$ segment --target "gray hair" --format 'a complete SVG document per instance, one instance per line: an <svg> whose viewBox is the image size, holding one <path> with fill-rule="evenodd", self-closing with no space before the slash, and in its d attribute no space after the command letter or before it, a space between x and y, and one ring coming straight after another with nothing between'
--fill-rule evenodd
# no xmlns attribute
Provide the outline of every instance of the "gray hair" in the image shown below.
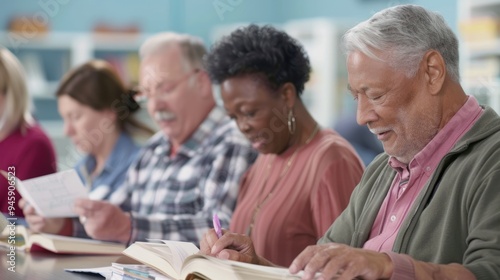
<svg viewBox="0 0 500 280"><path fill-rule="evenodd" d="M151 55L153 55L166 50L174 45L179 45L184 55L185 60L192 68L203 69L203 57L207 51L202 40L197 37L185 34L180 34L169 32L163 32L155 35L147 39L140 48L139 53L141 60Z"/></svg>
<svg viewBox="0 0 500 280"><path fill-rule="evenodd" d="M428 50L436 50L441 54L445 62L449 77L456 82L460 81L459 68L458 41L454 33L445 22L442 16L415 5L398 5L378 12L369 19L360 23L348 31L343 37L343 42L346 53L348 54L354 51L358 51L372 58L384 61L386 59L391 67L403 71L407 77L414 77L423 56ZM382 51L382 57L376 55L373 51Z"/></svg>

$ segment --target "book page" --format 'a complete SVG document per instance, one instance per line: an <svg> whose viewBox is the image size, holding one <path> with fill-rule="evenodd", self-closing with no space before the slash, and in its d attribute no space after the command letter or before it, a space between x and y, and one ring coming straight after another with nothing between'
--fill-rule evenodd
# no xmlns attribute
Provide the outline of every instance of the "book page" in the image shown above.
<svg viewBox="0 0 500 280"><path fill-rule="evenodd" d="M199 253L199 248L191 242L176 241L156 239L148 239L149 242L160 242L166 245L168 249L162 249L165 247L157 247L156 250L160 253L167 257L167 258L171 263L174 268L180 268L182 265L185 259L191 255ZM177 272L181 272L178 269Z"/></svg>
<svg viewBox="0 0 500 280"><path fill-rule="evenodd" d="M31 235L32 236L40 236L44 238L56 241L63 241L70 242L81 243L89 245L100 245L115 244L118 246L122 245L119 243L111 242L92 239L75 237L69 236L65 236L53 234L45 233L36 233Z"/></svg>
<svg viewBox="0 0 500 280"><path fill-rule="evenodd" d="M73 207L74 201L78 198L86 198L88 193L75 170L73 169L22 181L16 178L16 187L22 197L26 199L42 217L77 217L78 215L74 212Z"/></svg>
<svg viewBox="0 0 500 280"><path fill-rule="evenodd" d="M148 242L136 242L126 248L122 253L127 256L132 258L144 264L146 264L152 267L165 275L175 279L179 279L178 274L179 268L173 267L173 256L170 249L167 244Z"/></svg>
<svg viewBox="0 0 500 280"><path fill-rule="evenodd" d="M162 242L169 246L171 254L175 256L176 257L172 258L173 266L176 268L180 268L176 271L180 274L180 269L185 259L191 255L195 254L199 252L199 250L193 243L176 241L162 240Z"/></svg>
<svg viewBox="0 0 500 280"><path fill-rule="evenodd" d="M199 250L193 243L176 241L149 239L149 241L157 241L155 242L135 242L122 252L123 254L135 259L156 269L165 275L173 278L178 279L184 260L189 256L198 252ZM161 243L155 243L157 242L163 242Z"/></svg>
<svg viewBox="0 0 500 280"><path fill-rule="evenodd" d="M40 249L38 247L57 253L74 254L106 254L108 255L121 254L125 247L123 244L111 242L95 240L83 238L64 236L42 233L34 233L30 235L27 245L31 251Z"/></svg>
<svg viewBox="0 0 500 280"><path fill-rule="evenodd" d="M183 259L179 259L179 254L173 250L170 246L166 246L163 244L151 244L153 245L149 245L150 250L151 250L162 257L166 260L168 260L168 261L177 274L180 274L180 269L182 265Z"/></svg>
<svg viewBox="0 0 500 280"><path fill-rule="evenodd" d="M303 270L297 274L290 274L288 268L280 267L272 267L246 263L228 260L224 260L205 255L197 254L189 257L185 261L181 276L185 277L193 273L199 273L210 279L230 279L251 280L258 279L265 280L302 279L303 274ZM314 279L321 277L320 273L316 273Z"/></svg>

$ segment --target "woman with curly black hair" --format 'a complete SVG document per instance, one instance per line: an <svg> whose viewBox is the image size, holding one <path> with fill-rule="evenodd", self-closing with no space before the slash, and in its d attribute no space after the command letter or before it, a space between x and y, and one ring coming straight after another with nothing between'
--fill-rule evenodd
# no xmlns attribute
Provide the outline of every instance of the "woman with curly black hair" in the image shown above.
<svg viewBox="0 0 500 280"><path fill-rule="evenodd" d="M301 99L301 94L308 79L311 69L307 55L301 45L287 34L270 26L251 25L235 31L217 43L206 57L206 67L213 81L221 86L221 94L227 114L235 120L240 130L261 154L243 179L238 199L238 203L230 224L230 230L219 239L214 231L208 232L202 241L202 252L224 258L256 263L267 263L266 259L277 265L288 266L305 247L316 243L346 206L353 189L360 179L363 171L363 164L349 143L331 129L322 129L307 110ZM248 254L249 250L257 254Z"/></svg>

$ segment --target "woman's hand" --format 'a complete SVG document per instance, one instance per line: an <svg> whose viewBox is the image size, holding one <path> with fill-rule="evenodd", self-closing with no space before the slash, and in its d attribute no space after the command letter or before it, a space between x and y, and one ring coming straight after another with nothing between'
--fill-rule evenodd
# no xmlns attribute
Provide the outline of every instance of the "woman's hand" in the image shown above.
<svg viewBox="0 0 500 280"><path fill-rule="evenodd" d="M211 229L205 234L200 243L200 252L207 255L213 256L218 258L263 265L271 265L270 262L258 256L255 251L252 240L247 236L240 234L232 233L223 229L223 236L219 239L214 229Z"/></svg>
<svg viewBox="0 0 500 280"><path fill-rule="evenodd" d="M28 224L30 229L35 232L41 232L55 234L59 234L63 228L65 224L66 220L70 220L67 218L45 218L39 215L34 208L30 205L22 198L19 202L19 206L23 209L23 213L25 217L25 219Z"/></svg>

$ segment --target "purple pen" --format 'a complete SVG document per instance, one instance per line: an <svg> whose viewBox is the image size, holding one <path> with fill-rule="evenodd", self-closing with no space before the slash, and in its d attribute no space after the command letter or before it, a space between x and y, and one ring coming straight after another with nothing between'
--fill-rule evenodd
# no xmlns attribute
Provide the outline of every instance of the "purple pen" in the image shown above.
<svg viewBox="0 0 500 280"><path fill-rule="evenodd" d="M214 213L213 216L213 225L216 233L219 239L220 238L222 237L222 231L219 218L218 217L216 213Z"/></svg>

